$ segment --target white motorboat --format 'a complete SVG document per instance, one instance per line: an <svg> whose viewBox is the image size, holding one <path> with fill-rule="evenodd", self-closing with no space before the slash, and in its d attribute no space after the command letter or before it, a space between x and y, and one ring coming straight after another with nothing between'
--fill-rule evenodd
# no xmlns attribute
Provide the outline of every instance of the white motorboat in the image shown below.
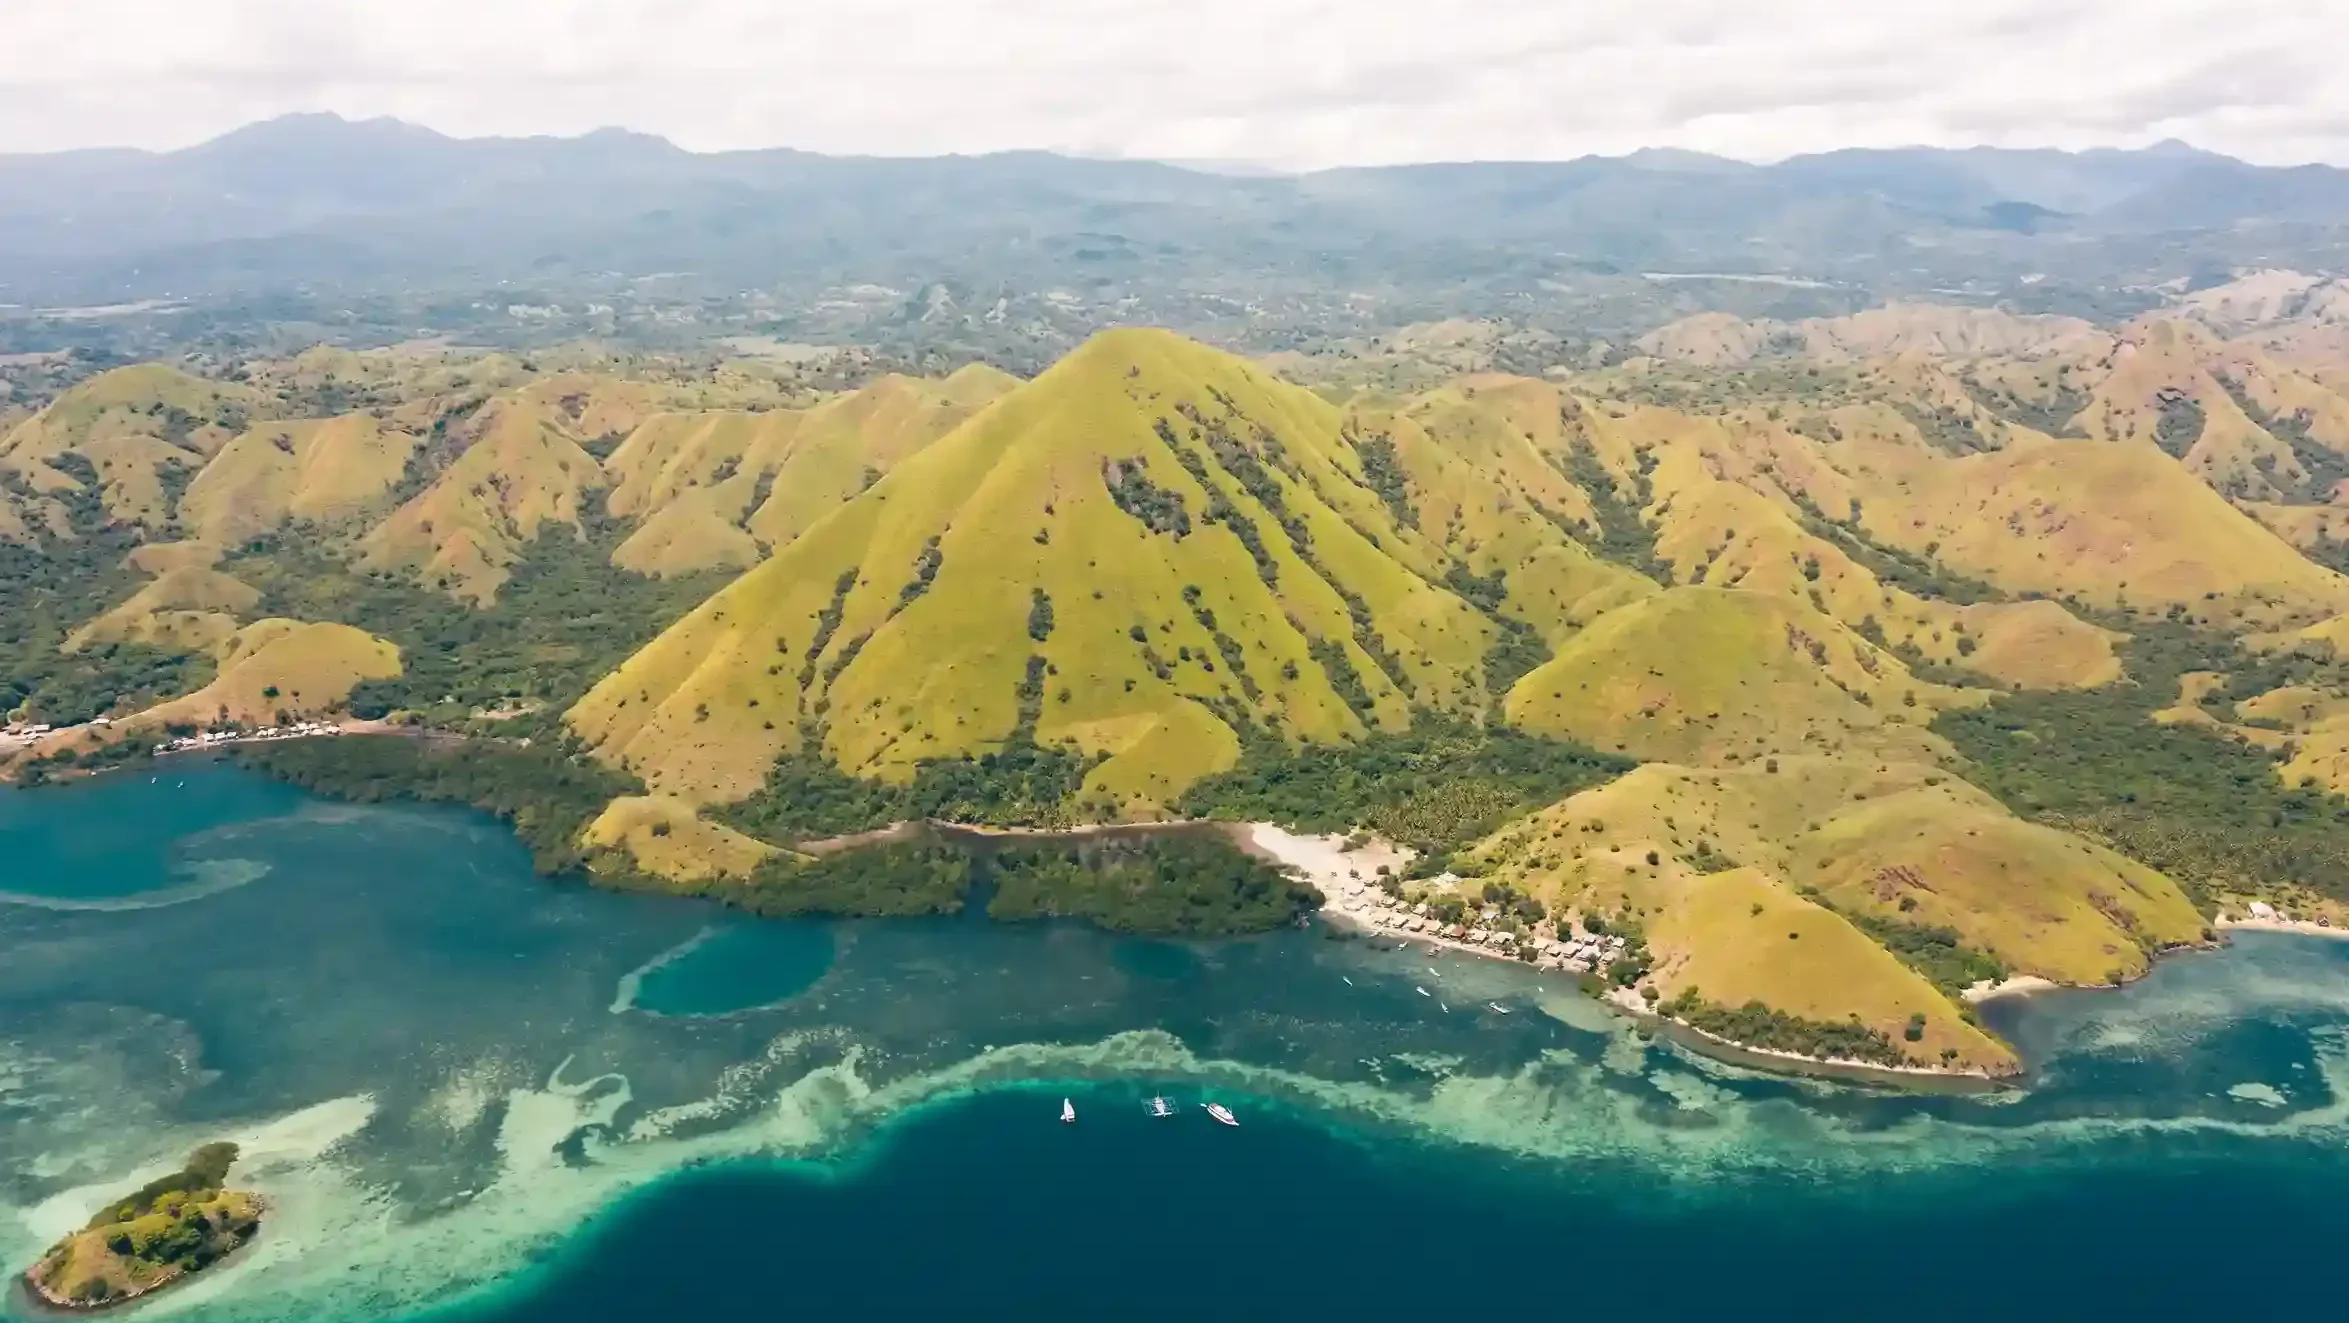
<svg viewBox="0 0 2349 1323"><path fill-rule="evenodd" d="M1227 1108L1220 1104L1209 1102L1203 1106L1216 1121L1228 1126L1234 1126L1238 1124L1236 1118Z"/></svg>
<svg viewBox="0 0 2349 1323"><path fill-rule="evenodd" d="M1510 1009L1495 1002L1488 1002L1488 1006L1497 1013L1504 1014L1509 1014L1513 1013Z"/></svg>
<svg viewBox="0 0 2349 1323"><path fill-rule="evenodd" d="M1071 1100L1064 1098L1060 1118L1063 1123L1073 1123L1076 1119L1076 1113Z"/></svg>

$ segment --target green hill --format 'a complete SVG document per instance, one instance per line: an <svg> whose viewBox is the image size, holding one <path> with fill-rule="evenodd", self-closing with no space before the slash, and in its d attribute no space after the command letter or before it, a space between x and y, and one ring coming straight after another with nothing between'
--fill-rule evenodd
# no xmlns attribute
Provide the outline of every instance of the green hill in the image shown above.
<svg viewBox="0 0 2349 1323"><path fill-rule="evenodd" d="M778 754L811 751L855 775L905 780L922 761L986 753L1026 741L1068 745L1092 760L1085 796L1133 813L1167 802L1200 777L1231 766L1250 737L1332 742L1408 724L1413 707L1472 711L1484 704L1483 663L1499 627L1430 576L1444 560L1404 529L1366 481L1340 410L1246 362L1159 331L1107 332L904 462L663 635L596 688L569 719L603 757L640 775L656 792L709 802L738 799L759 787Z"/></svg>

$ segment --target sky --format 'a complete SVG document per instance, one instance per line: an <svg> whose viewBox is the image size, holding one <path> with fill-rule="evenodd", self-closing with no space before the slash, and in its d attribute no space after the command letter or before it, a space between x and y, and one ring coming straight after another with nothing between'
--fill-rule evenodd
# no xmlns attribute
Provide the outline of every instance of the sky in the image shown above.
<svg viewBox="0 0 2349 1323"><path fill-rule="evenodd" d="M2141 146L2172 137L2267 164L2349 161L2349 81L2334 72L2349 43L2348 0L1063 0L0 0L0 153L96 146L181 147L255 120L300 110L401 118L456 135L573 134L612 125L661 135L694 150L775 146L896 156L1040 147L1083 154L1307 168L1433 160L1550 159L1678 146L1759 161L1845 146Z"/></svg>

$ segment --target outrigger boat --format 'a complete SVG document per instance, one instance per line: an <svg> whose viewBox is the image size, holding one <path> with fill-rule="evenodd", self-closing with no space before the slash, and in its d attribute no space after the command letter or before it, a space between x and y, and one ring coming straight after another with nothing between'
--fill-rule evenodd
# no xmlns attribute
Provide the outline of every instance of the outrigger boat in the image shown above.
<svg viewBox="0 0 2349 1323"><path fill-rule="evenodd" d="M1063 1123L1073 1123L1076 1119L1076 1113L1071 1100L1064 1098L1060 1118Z"/></svg>
<svg viewBox="0 0 2349 1323"><path fill-rule="evenodd" d="M1149 1112L1153 1117L1164 1118L1173 1115L1173 1109L1167 1099L1161 1096L1150 1099L1148 1105Z"/></svg>
<svg viewBox="0 0 2349 1323"><path fill-rule="evenodd" d="M1203 1105L1212 1117L1222 1124L1229 1126L1237 1126L1237 1121L1233 1114L1227 1108L1220 1104L1210 1102Z"/></svg>

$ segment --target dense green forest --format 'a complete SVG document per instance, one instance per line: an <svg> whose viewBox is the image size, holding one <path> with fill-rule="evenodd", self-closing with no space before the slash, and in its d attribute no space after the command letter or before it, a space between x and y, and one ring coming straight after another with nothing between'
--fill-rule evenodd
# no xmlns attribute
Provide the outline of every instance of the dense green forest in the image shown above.
<svg viewBox="0 0 2349 1323"><path fill-rule="evenodd" d="M924 761L910 782L900 786L848 775L818 755L790 752L777 761L759 792L717 812L725 821L752 835L782 843L852 833L909 821L938 820L994 826L1063 827L1081 821L1074 801L1092 762L1068 749L1015 738L1005 749L977 756Z"/></svg>
<svg viewBox="0 0 2349 1323"><path fill-rule="evenodd" d="M2096 689L2007 694L1982 708L1944 712L1933 725L1969 760L1965 775L2020 814L2106 840L2119 850L2174 877L2208 910L2218 890L2262 895L2283 884L2349 900L2349 801L2313 785L2287 786L2278 778L2274 756L2253 745L2196 726L2157 724L2151 714L2176 702L2180 674L2190 671L2228 671L2231 680L2217 698L2247 696L2337 665L2328 658L2302 654L2254 657L2229 640L2177 624L2138 624L2125 655L2130 680Z"/></svg>
<svg viewBox="0 0 2349 1323"><path fill-rule="evenodd" d="M1514 816L1609 780L1636 765L1631 760L1502 726L1483 727L1423 712L1410 731L1377 734L1353 745L1293 747L1269 741L1249 746L1236 768L1201 781L1178 804L1185 814L1229 820L1264 820L1319 834L1368 828L1411 847L1430 862L1483 836Z"/></svg>
<svg viewBox="0 0 2349 1323"><path fill-rule="evenodd" d="M986 865L995 890L987 911L992 918L1014 920L1056 917L1082 918L1113 931L1186 936L1218 936L1276 929L1318 909L1324 898L1316 888L1288 877L1277 867L1251 856L1221 836L1193 833L1151 835L1133 841L1021 844L990 851Z"/></svg>
<svg viewBox="0 0 2349 1323"><path fill-rule="evenodd" d="M0 718L19 714L26 720L57 725L77 724L99 715L146 706L199 688L213 678L211 657L182 655L139 644L95 644L70 653L62 648L69 634L96 613L93 604L110 604L131 596L146 580L124 564L125 555L139 543L137 530L109 526L93 489L56 495L74 536L40 549L0 540Z"/></svg>
<svg viewBox="0 0 2349 1323"><path fill-rule="evenodd" d="M809 860L784 855L765 863L746 882L722 880L695 885L694 893L768 915L893 916L958 913L976 897L984 898L986 916L1003 922L1073 917L1119 932L1195 937L1236 935L1281 927L1319 907L1321 895L1223 839L1199 835L1157 835L1125 841L955 842L926 834L919 839L851 849Z"/></svg>
<svg viewBox="0 0 2349 1323"><path fill-rule="evenodd" d="M131 1220L155 1211L159 1202L173 1194L199 1194L224 1188L230 1171L240 1156L239 1146L232 1142L221 1141L203 1145L190 1154L182 1168L151 1181L137 1190L112 1203L95 1215L87 1225L94 1228Z"/></svg>
<svg viewBox="0 0 2349 1323"><path fill-rule="evenodd" d="M717 879L691 887L693 893L763 915L903 916L956 913L963 909L973 880L972 855L964 849L931 841L890 843L843 851L811 860L782 855L763 864L747 880Z"/></svg>
<svg viewBox="0 0 2349 1323"><path fill-rule="evenodd" d="M691 611L726 581L721 573L655 579L615 568L609 558L630 527L591 503L582 513L583 528L549 527L528 547L494 602L481 609L390 575L364 573L315 549L298 531L255 542L223 569L262 590L265 614L351 624L388 639L401 648L403 675L360 685L349 701L355 715L372 718L393 710L413 711L434 724L454 724L475 710L536 703L536 714L512 724L509 734L558 734L558 715L664 628Z"/></svg>
<svg viewBox="0 0 2349 1323"><path fill-rule="evenodd" d="M845 850L815 858L786 854L763 863L748 879L720 878L682 886L642 877L619 856L583 847L581 833L613 798L642 791L632 779L554 744L399 736L347 736L246 746L236 755L240 763L316 793L355 802L411 800L465 804L511 823L543 874L583 869L604 884L692 894L767 915L892 916L959 912L976 883L990 889L989 915L1000 919L1081 918L1115 930L1173 935L1219 935L1275 928L1319 907L1321 896L1224 840L1205 836L1153 837L1134 843L957 844L932 838ZM838 788L845 800L811 807L813 814L844 812L908 792L901 788L870 786L877 799L858 799L860 782ZM975 762L966 770L972 784L987 785Z"/></svg>
<svg viewBox="0 0 2349 1323"><path fill-rule="evenodd" d="M329 739L298 740L243 746L235 755L242 764L326 797L365 803L405 800L464 804L506 820L530 849L539 872L553 874L584 866L591 855L580 843L581 832L613 798L642 791L632 779L551 743L446 740L429 737L348 735Z"/></svg>

